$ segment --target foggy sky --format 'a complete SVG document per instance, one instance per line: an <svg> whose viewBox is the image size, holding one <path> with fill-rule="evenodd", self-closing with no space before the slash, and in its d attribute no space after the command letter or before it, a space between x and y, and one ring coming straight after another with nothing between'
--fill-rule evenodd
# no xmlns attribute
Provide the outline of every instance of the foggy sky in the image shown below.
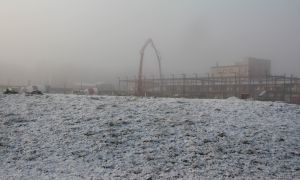
<svg viewBox="0 0 300 180"><path fill-rule="evenodd" d="M230 0L125 0L6 0L0 0L0 84L13 83L26 84L28 80L37 83L87 82L110 82L116 81L118 77L132 77L137 74L138 69L140 48L149 37L153 39L162 57L163 75L187 73L192 75L194 73L204 74L208 72L210 67L214 66L217 62L221 65L230 64L249 56L272 60L272 70L274 74L294 74L300 76L300 0L254 0L248 1ZM157 64L153 50L149 48L146 52L145 63L145 74L149 76L158 75Z"/></svg>

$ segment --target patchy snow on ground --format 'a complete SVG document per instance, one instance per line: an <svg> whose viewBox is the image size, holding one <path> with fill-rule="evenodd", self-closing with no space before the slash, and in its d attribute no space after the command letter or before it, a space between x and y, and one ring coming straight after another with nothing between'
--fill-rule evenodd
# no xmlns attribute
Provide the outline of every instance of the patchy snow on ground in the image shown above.
<svg viewBox="0 0 300 180"><path fill-rule="evenodd" d="M56 95L33 96L15 95L0 95L0 179L168 179L229 179L233 178L240 179L296 179L300 178L300 106L276 102L267 102L245 101L232 98L221 100L178 99L94 96Z"/></svg>

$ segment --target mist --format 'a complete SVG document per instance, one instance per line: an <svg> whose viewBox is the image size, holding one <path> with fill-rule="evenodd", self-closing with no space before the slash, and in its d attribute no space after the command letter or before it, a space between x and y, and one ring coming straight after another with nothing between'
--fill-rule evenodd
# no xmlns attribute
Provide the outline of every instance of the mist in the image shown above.
<svg viewBox="0 0 300 180"><path fill-rule="evenodd" d="M60 85L65 82L72 83L81 81L94 83L99 82L115 82L120 77L137 77L139 61L139 52L146 39L152 38L162 57L162 66L164 75L187 73L192 75L193 73L204 74L208 72L210 67L218 63L222 65L231 64L245 57L250 56L272 60L272 74L292 74L300 76L300 22L300 1L260 0L245 1L233 0L226 1L192 0L183 1L179 0L91 0L87 1L77 0L26 0L1 0L0 5L0 84L26 84L29 80L33 83L47 83ZM153 50L147 49L145 59L145 76L158 76L157 64Z"/></svg>

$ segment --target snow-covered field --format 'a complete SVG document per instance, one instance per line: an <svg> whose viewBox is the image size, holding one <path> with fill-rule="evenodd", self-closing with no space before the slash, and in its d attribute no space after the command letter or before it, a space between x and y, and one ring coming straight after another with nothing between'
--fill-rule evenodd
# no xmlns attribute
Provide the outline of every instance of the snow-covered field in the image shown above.
<svg viewBox="0 0 300 180"><path fill-rule="evenodd" d="M256 179L260 177L264 179L300 179L300 106L281 103L246 101L238 100L233 98L225 100L202 100L123 97L56 95L33 96L15 95L6 96L0 94L0 179L167 179L219 179L223 178L250 179Z"/></svg>

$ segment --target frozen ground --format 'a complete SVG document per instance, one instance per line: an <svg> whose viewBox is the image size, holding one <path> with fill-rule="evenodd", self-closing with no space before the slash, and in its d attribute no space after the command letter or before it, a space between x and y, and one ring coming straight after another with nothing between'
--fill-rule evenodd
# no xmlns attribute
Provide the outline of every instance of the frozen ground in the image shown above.
<svg viewBox="0 0 300 180"><path fill-rule="evenodd" d="M300 179L300 106L281 103L245 101L232 98L225 100L202 100L118 97L101 97L52 95L36 96L12 95L8 96L0 95L0 179L136 179L200 179L219 179L223 178L250 179Z"/></svg>

